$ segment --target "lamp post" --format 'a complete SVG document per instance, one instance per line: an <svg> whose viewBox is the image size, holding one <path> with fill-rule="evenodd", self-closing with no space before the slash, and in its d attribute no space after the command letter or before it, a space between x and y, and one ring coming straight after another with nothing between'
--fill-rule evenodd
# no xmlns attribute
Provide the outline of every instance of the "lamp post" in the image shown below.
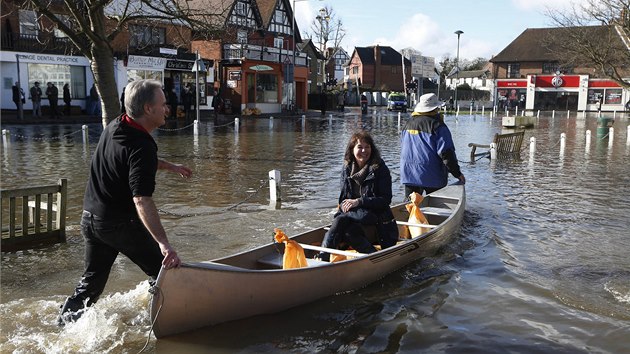
<svg viewBox="0 0 630 354"><path fill-rule="evenodd" d="M327 58L326 48L326 44L328 40L329 23L330 17L325 7L319 10L320 15L315 18L320 22L320 41L322 54L324 57L324 61L322 67L322 71L323 83L322 88L325 92L327 87L326 64ZM326 29L324 29L324 21L326 25Z"/></svg>
<svg viewBox="0 0 630 354"><path fill-rule="evenodd" d="M199 54L197 49L196 56L194 64L191 71L195 72L195 97L196 119L199 123L200 119L199 98L200 97L199 84L199 72L205 73L206 69L203 60L200 59Z"/></svg>
<svg viewBox="0 0 630 354"><path fill-rule="evenodd" d="M455 110L457 110L458 105L457 90L457 86L459 82L459 53L460 39L460 35L464 33L463 31L459 30L458 30L454 32L457 36L457 47L456 68L456 74L455 95L455 99L454 97L455 105Z"/></svg>

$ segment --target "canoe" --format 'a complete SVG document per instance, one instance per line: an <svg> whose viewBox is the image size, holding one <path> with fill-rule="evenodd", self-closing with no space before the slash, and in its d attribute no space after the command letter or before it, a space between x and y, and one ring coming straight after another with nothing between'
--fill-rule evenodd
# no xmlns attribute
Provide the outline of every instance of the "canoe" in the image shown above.
<svg viewBox="0 0 630 354"><path fill-rule="evenodd" d="M257 315L274 313L339 293L361 288L410 263L435 254L441 247L451 242L458 234L465 210L465 187L460 184L453 184L425 196L420 206L430 225L423 224L425 232L414 238L401 240L394 246L369 254L362 254L341 251L335 252L355 256L342 261L331 263L312 259L318 251L327 227L321 227L290 237L304 247L309 267L282 270L282 254L285 244L271 243L230 256L200 263L185 263L178 268L161 270L155 285L152 289L151 309L152 329L157 338ZM403 203L391 207L402 235L407 227L418 227L408 224L409 214Z"/></svg>

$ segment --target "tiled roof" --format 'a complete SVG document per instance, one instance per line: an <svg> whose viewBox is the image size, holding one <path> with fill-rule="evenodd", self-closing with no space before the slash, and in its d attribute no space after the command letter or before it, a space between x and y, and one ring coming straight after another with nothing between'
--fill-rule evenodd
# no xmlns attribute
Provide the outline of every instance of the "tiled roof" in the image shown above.
<svg viewBox="0 0 630 354"><path fill-rule="evenodd" d="M381 65L401 65L402 61L401 54L392 48L388 46L372 46L368 47L355 47L357 54L361 60L364 65L375 65L375 57L374 53L375 47L379 48L381 52ZM405 65L411 66L411 61L405 58Z"/></svg>
<svg viewBox="0 0 630 354"><path fill-rule="evenodd" d="M562 52L554 49L560 48L560 46L555 46L553 41L561 41L571 37L567 33L576 31L585 32L581 35L587 38L600 38L604 39L609 38L614 41L618 40L622 44L618 35L609 36L610 26L582 26L578 27L535 28L527 29L523 32L498 54L489 61L493 63L511 62L546 61L562 61Z"/></svg>

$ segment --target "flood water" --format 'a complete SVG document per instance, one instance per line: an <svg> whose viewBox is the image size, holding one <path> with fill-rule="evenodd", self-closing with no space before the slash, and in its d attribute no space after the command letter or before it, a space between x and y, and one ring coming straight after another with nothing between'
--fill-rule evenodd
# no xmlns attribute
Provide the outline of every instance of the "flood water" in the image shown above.
<svg viewBox="0 0 630 354"><path fill-rule="evenodd" d="M82 145L81 125L2 126L11 131L11 145L2 147L2 189L55 183L60 178L68 178L68 242L47 248L2 254L0 316L1 320L0 349L1 353L138 353L227 353L240 352L287 353L291 352L396 353L438 352L463 353L627 353L630 346L630 207L630 144L628 140L628 116L616 115L613 138L597 134L597 117L542 113L534 129L527 129L520 160L490 161L484 158L469 164L470 142L489 143L496 132L505 132L500 119L479 115L447 116L445 120L453 135L461 167L466 177L467 207L459 238L433 258L421 260L362 289L334 296L277 314L241 320L159 340L150 334L146 276L123 255L116 261L103 296L78 322L59 329L55 324L59 305L72 291L82 272L84 246L77 229L90 156L102 127L90 124L90 146ZM230 122L202 122L195 137L192 127L174 126L155 132L161 158L191 166L195 175L188 180L160 171L155 198L170 240L184 261L206 261L270 242L275 226L291 235L330 222L339 189L339 176L345 145L355 128L369 129L393 175L394 202L403 201L403 190L399 178L399 128L397 116L384 113L362 117L350 113L344 116L272 119L241 118L238 132ZM282 205L278 210L269 201L268 172L275 169L281 172ZM536 137L536 152L530 155L529 138ZM590 142L585 139L587 129L593 133ZM565 144L561 144L561 133L566 133Z"/></svg>

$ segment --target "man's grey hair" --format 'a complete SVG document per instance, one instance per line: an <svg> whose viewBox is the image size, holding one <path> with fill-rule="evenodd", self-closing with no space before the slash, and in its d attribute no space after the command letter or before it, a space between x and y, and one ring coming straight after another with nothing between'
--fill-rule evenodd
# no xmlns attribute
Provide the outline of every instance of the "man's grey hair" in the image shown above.
<svg viewBox="0 0 630 354"><path fill-rule="evenodd" d="M127 114L134 119L142 117L145 114L144 109L145 104L151 104L155 102L156 96L156 90L161 90L162 86L161 82L151 79L142 79L128 83L124 91L124 103Z"/></svg>

